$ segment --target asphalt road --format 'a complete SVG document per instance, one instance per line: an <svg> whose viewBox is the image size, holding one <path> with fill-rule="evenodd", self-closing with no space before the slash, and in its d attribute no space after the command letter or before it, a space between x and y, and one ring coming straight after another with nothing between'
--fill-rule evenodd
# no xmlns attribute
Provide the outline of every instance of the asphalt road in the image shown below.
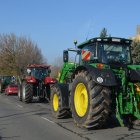
<svg viewBox="0 0 140 140"><path fill-rule="evenodd" d="M140 138L140 127L136 127L136 125L134 130L128 131L128 128L124 127L110 127L98 130L90 130L90 131L76 127L73 122L72 118L63 119L59 120L53 118L51 114L50 107L48 103L39 103L36 101L30 104L25 104L19 101L18 100L17 96L7 96L3 94L0 94L0 140L56 140L54 139L63 140L126 140L124 139L131 140L139 140Z"/></svg>

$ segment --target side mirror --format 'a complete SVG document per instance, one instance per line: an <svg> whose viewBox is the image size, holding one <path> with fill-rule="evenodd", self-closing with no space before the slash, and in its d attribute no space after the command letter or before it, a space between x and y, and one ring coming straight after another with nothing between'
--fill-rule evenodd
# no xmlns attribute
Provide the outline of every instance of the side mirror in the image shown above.
<svg viewBox="0 0 140 140"><path fill-rule="evenodd" d="M64 62L68 62L69 57L68 52L69 51L65 50L63 52L63 60Z"/></svg>

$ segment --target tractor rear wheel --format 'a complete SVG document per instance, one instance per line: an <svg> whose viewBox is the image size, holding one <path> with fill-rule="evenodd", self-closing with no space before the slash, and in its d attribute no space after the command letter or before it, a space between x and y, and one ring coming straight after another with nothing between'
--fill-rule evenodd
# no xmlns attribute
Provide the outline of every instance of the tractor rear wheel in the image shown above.
<svg viewBox="0 0 140 140"><path fill-rule="evenodd" d="M63 99L62 95L63 96L62 92L63 92L61 88L58 84L54 84L52 87L51 94L51 107L52 113L55 118L59 119L63 118L67 116L68 112L64 107L63 109L63 101L64 103ZM66 91L65 94L67 94Z"/></svg>
<svg viewBox="0 0 140 140"><path fill-rule="evenodd" d="M33 96L33 85L29 83L28 84L25 80L22 84L22 99L25 103L29 103L32 102Z"/></svg>
<svg viewBox="0 0 140 140"><path fill-rule="evenodd" d="M99 85L95 83L90 75L87 71L80 71L76 76L75 74L75 79L73 80L71 94L71 108L73 119L77 126L82 127L89 129L93 129L102 127L106 122L108 118L110 111L110 102L111 104L110 94L111 92L109 88Z"/></svg>

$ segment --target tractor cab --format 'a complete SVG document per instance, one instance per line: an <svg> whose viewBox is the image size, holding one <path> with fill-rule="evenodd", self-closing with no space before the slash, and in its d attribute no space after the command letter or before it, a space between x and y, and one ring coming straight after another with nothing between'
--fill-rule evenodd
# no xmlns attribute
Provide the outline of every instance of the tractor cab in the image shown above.
<svg viewBox="0 0 140 140"><path fill-rule="evenodd" d="M29 74L34 77L35 77L35 79L41 80L45 78L47 76L49 76L48 69L44 68L32 68L30 73ZM28 70L28 69L27 68L27 70Z"/></svg>
<svg viewBox="0 0 140 140"><path fill-rule="evenodd" d="M31 79L30 78L38 80L42 80L46 77L49 77L50 75L51 69L50 71L50 66L45 65L41 65L33 64L35 65L31 64L33 65L28 65L27 68L27 79Z"/></svg>
<svg viewBox="0 0 140 140"><path fill-rule="evenodd" d="M63 60L65 63L69 62L69 52L75 52L77 53L73 62L74 63L79 65L86 64L99 63L111 66L118 66L122 67L125 65L132 64L131 53L130 54L131 50L130 46L131 44L131 40L120 38L113 37L110 37L106 38L94 38L87 41L77 46L77 49L72 49L64 50L63 55ZM78 57L78 61L76 61L77 59Z"/></svg>
<svg viewBox="0 0 140 140"><path fill-rule="evenodd" d="M130 48L131 40L119 38L108 37L110 38L96 38L89 40L82 44L77 46L80 50L81 48L81 58L84 63L100 63L108 65L118 65L129 64L133 61L131 59Z"/></svg>

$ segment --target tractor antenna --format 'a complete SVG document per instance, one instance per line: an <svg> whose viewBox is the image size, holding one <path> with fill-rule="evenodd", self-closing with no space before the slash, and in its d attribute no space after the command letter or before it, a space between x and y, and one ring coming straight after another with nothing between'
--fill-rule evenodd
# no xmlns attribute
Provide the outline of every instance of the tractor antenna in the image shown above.
<svg viewBox="0 0 140 140"><path fill-rule="evenodd" d="M92 23L91 20L88 26L88 31L86 37L86 39L87 41L91 30L91 25Z"/></svg>

